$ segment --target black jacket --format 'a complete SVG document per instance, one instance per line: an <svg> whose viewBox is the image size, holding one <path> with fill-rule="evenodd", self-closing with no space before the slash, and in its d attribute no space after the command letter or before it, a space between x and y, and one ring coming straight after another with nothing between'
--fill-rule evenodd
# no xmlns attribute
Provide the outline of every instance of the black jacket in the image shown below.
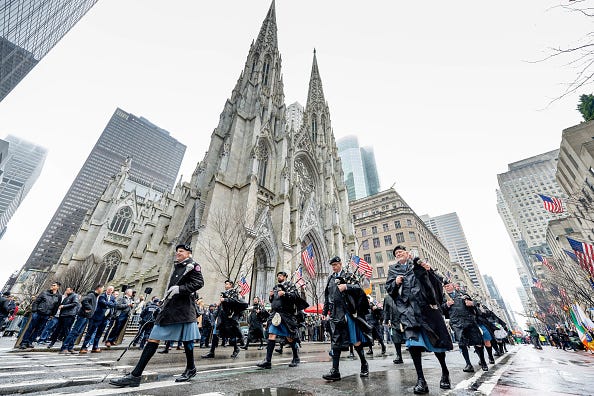
<svg viewBox="0 0 594 396"><path fill-rule="evenodd" d="M81 299L81 305L77 315L90 319L93 316L96 310L98 297L99 295L93 291L89 291L86 296Z"/></svg>
<svg viewBox="0 0 594 396"><path fill-rule="evenodd" d="M456 338L461 346L479 345L483 345L483 339L478 328L477 319L476 321L477 309L473 306L466 306L466 300L472 300L468 294L457 291L455 291L448 296L454 301L454 305L448 306L446 301L442 305L442 310L450 317L450 326L456 335Z"/></svg>
<svg viewBox="0 0 594 396"><path fill-rule="evenodd" d="M419 337L419 331L424 331L434 347L453 349L452 341L439 307L443 301L443 296L441 282L439 278L432 270L428 271L421 266L416 264L413 260L409 260L402 264L398 263L390 266L386 283L386 290L393 299L398 317L404 328L406 339ZM403 281L400 285L396 284L397 276L403 276Z"/></svg>
<svg viewBox="0 0 594 396"><path fill-rule="evenodd" d="M156 323L162 326L172 324L196 322L197 315L196 306L194 299L194 293L203 287L204 283L200 265L191 258L189 258L180 263L175 263L168 286L168 289L175 285L179 286L179 293L169 299L164 301L161 310L156 319Z"/></svg>
<svg viewBox="0 0 594 396"><path fill-rule="evenodd" d="M58 293L53 293L49 290L46 290L39 294L39 295L32 304L32 311L40 314L52 316L55 315L61 302L62 296Z"/></svg>
<svg viewBox="0 0 594 396"><path fill-rule="evenodd" d="M275 314L278 313L282 319L281 323L286 326L292 338L298 337L299 323L296 313L298 312L296 304L300 298L296 287L292 282L286 281L285 282L275 285L272 296L269 296L269 301L271 305L271 313L269 317L270 324ZM285 295L279 296L278 291L283 291Z"/></svg>
<svg viewBox="0 0 594 396"><path fill-rule="evenodd" d="M78 312L81 305L79 301L79 296L74 292L64 298L61 303L62 309L61 307L59 316L62 317L75 316Z"/></svg>
<svg viewBox="0 0 594 396"><path fill-rule="evenodd" d="M330 314L330 319L329 323L332 336L331 335L332 348L347 350L350 344L350 336L346 317L348 312L354 320L356 328L364 334L365 338L362 342L363 346L371 345L373 338L371 334L372 327L364 320L369 311L369 302L363 290L356 280L351 274L342 270L336 274L331 274L328 278L325 290L325 299L323 311L324 316ZM346 284L347 288L343 293L338 288L338 284Z"/></svg>

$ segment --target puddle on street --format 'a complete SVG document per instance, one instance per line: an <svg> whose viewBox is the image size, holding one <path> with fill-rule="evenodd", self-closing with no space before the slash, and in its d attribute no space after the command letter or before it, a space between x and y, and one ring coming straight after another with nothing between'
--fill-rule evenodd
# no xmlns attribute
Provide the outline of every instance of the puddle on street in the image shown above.
<svg viewBox="0 0 594 396"><path fill-rule="evenodd" d="M306 391L289 388L278 387L276 388L272 387L270 388L265 388L242 391L238 393L241 396L313 396L313 393Z"/></svg>

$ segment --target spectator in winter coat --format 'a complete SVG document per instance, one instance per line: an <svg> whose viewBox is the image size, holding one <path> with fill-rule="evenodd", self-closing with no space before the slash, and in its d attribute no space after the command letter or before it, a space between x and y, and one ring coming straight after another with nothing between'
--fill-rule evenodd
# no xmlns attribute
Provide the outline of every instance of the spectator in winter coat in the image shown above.
<svg viewBox="0 0 594 396"><path fill-rule="evenodd" d="M77 339L84 330L89 320L94 314L96 310L98 297L103 293L103 285L97 285L94 291L90 291L80 302L80 307L77 314L77 317L68 334L64 340L59 354L75 353L73 349L74 348L74 344Z"/></svg>
<svg viewBox="0 0 594 396"><path fill-rule="evenodd" d="M20 349L33 348L33 343L44 327L49 318L55 315L61 302L61 296L58 291L58 290L61 285L59 282L53 282L49 290L42 291L32 304L32 314L29 324L20 344Z"/></svg>
<svg viewBox="0 0 594 396"><path fill-rule="evenodd" d="M78 294L77 295L71 287L66 287L65 296L59 308L59 313L58 322L55 329L49 339L49 343L47 348L51 348L58 339L64 339L68 333L74 322L76 315L79 310L81 305Z"/></svg>

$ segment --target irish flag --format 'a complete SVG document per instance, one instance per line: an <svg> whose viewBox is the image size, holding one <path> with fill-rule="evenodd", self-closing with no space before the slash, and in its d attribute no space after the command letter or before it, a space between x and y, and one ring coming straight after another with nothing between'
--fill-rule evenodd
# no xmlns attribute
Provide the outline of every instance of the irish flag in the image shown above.
<svg viewBox="0 0 594 396"><path fill-rule="evenodd" d="M594 351L594 323L588 318L580 307L576 304L571 304L570 315L573 322L580 338L585 347L589 350Z"/></svg>

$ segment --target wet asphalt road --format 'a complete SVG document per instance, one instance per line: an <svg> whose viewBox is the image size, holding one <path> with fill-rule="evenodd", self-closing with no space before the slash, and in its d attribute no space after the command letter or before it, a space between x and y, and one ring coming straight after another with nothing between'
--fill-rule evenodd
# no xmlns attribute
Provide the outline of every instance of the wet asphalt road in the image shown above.
<svg viewBox="0 0 594 396"><path fill-rule="evenodd" d="M370 361L370 378L359 378L359 361L343 357L341 361L342 381L326 382L320 377L330 369L330 359L327 353L329 344L304 343L301 356L302 364L295 368L287 368L292 356L288 349L283 355L274 354L272 370L260 370L254 365L264 357L264 352L251 347L248 352L241 351L239 359L230 359L231 348L218 348L215 360L202 360L199 356L207 350L196 349L196 363L199 373L190 383L174 383L175 376L183 371L185 364L183 351L174 350L165 355L156 354L147 367L144 380L139 388L114 388L107 383L109 379L131 370L141 352L132 349L116 362L123 349L105 350L100 354L63 356L40 348L37 352L14 352L0 339L0 394L61 395L91 396L98 395L239 395L244 396L267 395L339 395L350 394L373 395L392 395L411 394L417 378L409 354L404 352L404 365L393 365L393 346L388 348L388 356L381 356L377 347L376 354ZM446 391L439 389L440 370L438 362L432 354L424 354L423 363L431 395L594 395L594 355L584 352L568 352L548 347L539 352L528 345L512 346L508 353L497 359L488 372L463 373L464 360L458 351L448 352L447 359L453 389ZM475 364L479 358L471 355Z"/></svg>

